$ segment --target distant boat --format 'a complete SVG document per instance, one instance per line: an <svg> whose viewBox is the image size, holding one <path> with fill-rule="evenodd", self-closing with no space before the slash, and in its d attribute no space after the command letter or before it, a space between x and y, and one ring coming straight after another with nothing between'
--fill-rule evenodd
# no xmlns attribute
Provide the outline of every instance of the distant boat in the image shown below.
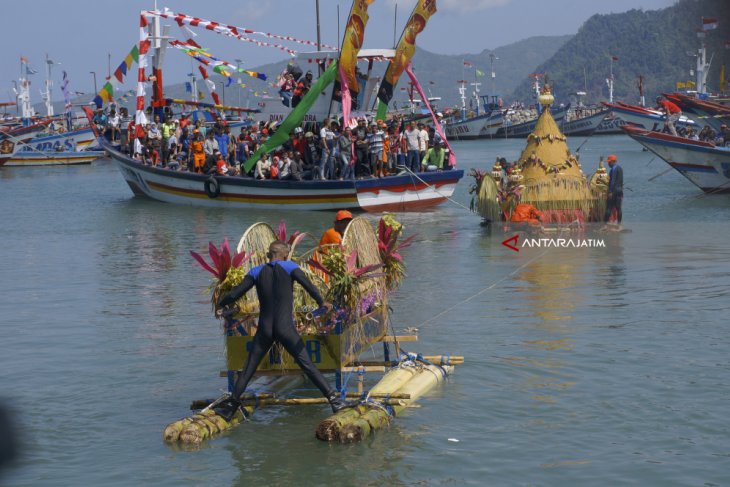
<svg viewBox="0 0 730 487"><path fill-rule="evenodd" d="M509 117L505 115L505 121L503 125L498 131L496 137L515 138L525 138L535 129L539 116L540 115L536 115L529 120L515 123L509 121ZM569 105L565 106L560 106L551 110L552 117L558 126L562 124L567 112L569 108Z"/></svg>
<svg viewBox="0 0 730 487"><path fill-rule="evenodd" d="M449 140L469 140L489 138L494 138L504 122L504 115L502 111L498 110L494 110L484 115L446 123L444 125L444 130L446 135Z"/></svg>
<svg viewBox="0 0 730 487"><path fill-rule="evenodd" d="M15 142L19 138L7 139L0 141L0 166L17 166L89 163L94 159L103 156L103 151L82 151L95 142L96 137L91 127L87 127L78 130L33 138L24 142Z"/></svg>
<svg viewBox="0 0 730 487"><path fill-rule="evenodd" d="M466 98L466 80L460 80L460 86L459 91L461 98L462 105L459 118L453 118L444 124L444 131L448 140L470 140L492 138L496 136L499 130L504 124L504 111L499 105L497 96L493 94L491 103L488 95L479 95L479 84L475 77L473 98L476 102L477 106L476 115L472 117L467 117ZM482 103L484 113L480 114L480 103Z"/></svg>
<svg viewBox="0 0 730 487"><path fill-rule="evenodd" d="M71 165L89 164L99 158L104 157L106 153L103 151L70 151L46 152L22 151L14 156L2 165L7 167L14 166L26 167L31 166Z"/></svg>
<svg viewBox="0 0 730 487"><path fill-rule="evenodd" d="M661 130L665 124L666 118L661 111L650 109L637 105L632 105L620 102L612 103L603 102L603 105L610 109L612 113L626 123L646 130ZM677 127L697 127L696 123L683 115L676 124Z"/></svg>
<svg viewBox="0 0 730 487"><path fill-rule="evenodd" d="M704 100L681 93L669 93L665 94L666 98L679 106L684 113L690 114L693 118L697 118L701 125L708 125L718 133L721 125L730 122L730 106L723 105L709 100Z"/></svg>
<svg viewBox="0 0 730 487"><path fill-rule="evenodd" d="M583 135L594 135L605 119L609 116L610 110L605 108L585 107L577 107L576 109L568 111L562 125L561 130L564 135L578 136Z"/></svg>
<svg viewBox="0 0 730 487"><path fill-rule="evenodd" d="M696 186L706 193L730 193L730 147L718 147L708 142L692 140L659 132L646 130L627 125L622 128L627 134L666 162Z"/></svg>

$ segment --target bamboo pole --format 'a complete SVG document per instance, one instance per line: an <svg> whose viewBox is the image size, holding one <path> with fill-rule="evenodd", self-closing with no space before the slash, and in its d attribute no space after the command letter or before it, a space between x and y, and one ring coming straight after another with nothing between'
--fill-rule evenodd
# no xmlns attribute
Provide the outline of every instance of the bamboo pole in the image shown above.
<svg viewBox="0 0 730 487"><path fill-rule="evenodd" d="M260 394L254 397L244 395L241 399L244 404L255 404L257 400L261 404L272 405L276 403L269 400L278 400L280 401L287 400L291 401L297 398L282 398L274 394L265 393L267 394ZM409 394L376 394L370 393L369 397L380 399L401 400L410 399ZM212 404L217 399L198 399L191 402L190 410L200 410L205 408ZM315 398L315 401L301 404L318 404L327 402L326 398ZM347 393L346 397L350 399L356 399L362 397L362 394L354 393ZM278 404L288 405L282 402ZM292 405L297 404L293 402Z"/></svg>
<svg viewBox="0 0 730 487"><path fill-rule="evenodd" d="M163 430L163 440L167 443L199 444L215 435L229 430L244 420L244 415L239 409L229 423L206 406L204 410L170 424ZM304 381L302 376L287 376L274 378L261 378L251 385L257 387L265 387L270 390L279 392L296 387ZM247 417L251 416L257 406L252 402L243 406Z"/></svg>

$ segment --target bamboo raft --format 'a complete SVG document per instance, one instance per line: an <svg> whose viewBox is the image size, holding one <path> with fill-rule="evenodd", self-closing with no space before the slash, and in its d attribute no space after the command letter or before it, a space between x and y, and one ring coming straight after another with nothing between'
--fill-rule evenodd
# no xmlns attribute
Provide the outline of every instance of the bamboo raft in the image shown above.
<svg viewBox="0 0 730 487"><path fill-rule="evenodd" d="M313 319L311 312L295 311L294 318L311 359L321 372L334 374L336 387L349 399L360 399L356 406L342 410L319 423L315 434L319 440L346 443L357 442L388 426L394 418L452 373L455 365L463 364L463 357L445 355L425 356L401 353L401 343L417 341L417 335L394 336L386 334L389 327L388 295L397 285L405 273L401 261L389 261L389 255L378 250L380 233L385 233L382 219L377 234L365 218L355 218L350 223L343 238L342 253L357 253L357 267L375 266L384 271L357 281L348 293L359 297L359 301L341 307L347 311L332 316ZM260 364L249 390L264 391L254 395L245 393L241 398L243 408L228 422L214 412L214 407L225 398L194 400L190 406L194 413L170 424L164 429L163 439L166 443L187 446L194 446L232 429L252 416L257 409L269 406L320 406L328 403L325 398L286 397L288 392L304 381L304 376L290 355L275 344ZM232 390L237 371L244 366L247 356L247 347L255 333L258 316L258 301L253 290L237 301L238 313L227 317L225 326L226 368L220 375L228 379L228 390ZM257 223L246 230L237 247L237 252L245 252L247 256L242 267L221 271L211 299L215 303L222 294L236 285L251 268L267 261L265 255L271 242L286 239L286 229L280 226L278 233L265 223ZM330 292L337 286L337 275L324 275L318 267L312 267L309 257L334 250L316 248L298 255L300 245L307 237L295 234L290 240L290 258L296 262L325 296L336 304L339 298ZM295 310L316 309L311 298L295 286ZM381 360L361 360L359 356L376 345L382 345L383 355ZM366 392L365 375L382 371L385 376ZM342 378L355 375L357 379L357 392L344 393L348 384ZM393 219L392 228L398 228L394 238L398 237L401 227ZM390 359L393 344L397 359ZM387 266L394 263L398 266L395 271ZM221 250L228 250L225 242Z"/></svg>

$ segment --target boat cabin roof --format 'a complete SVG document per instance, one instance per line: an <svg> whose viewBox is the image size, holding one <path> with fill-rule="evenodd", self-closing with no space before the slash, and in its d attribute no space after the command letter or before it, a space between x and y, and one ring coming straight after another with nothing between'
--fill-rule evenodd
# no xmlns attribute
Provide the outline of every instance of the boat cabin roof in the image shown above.
<svg viewBox="0 0 730 487"><path fill-rule="evenodd" d="M361 60L373 58L381 58L390 59L394 57L395 53L395 49L361 49L358 54L358 59ZM307 60L334 59L339 57L339 51L334 51L330 50L326 51L303 52L299 52L297 55L297 59L302 60Z"/></svg>

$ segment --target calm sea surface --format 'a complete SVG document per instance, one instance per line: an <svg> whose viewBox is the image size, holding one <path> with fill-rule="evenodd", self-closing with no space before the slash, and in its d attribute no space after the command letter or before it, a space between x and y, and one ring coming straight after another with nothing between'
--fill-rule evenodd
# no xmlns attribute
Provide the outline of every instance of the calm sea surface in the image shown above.
<svg viewBox="0 0 730 487"><path fill-rule="evenodd" d="M416 243L406 251L409 276L393 301L395 328L418 327L420 342L408 346L414 351L466 356L451 380L396 420L392 428L359 445L329 445L314 439L314 428L329 412L323 407L259 410L252 421L190 453L165 446L160 436L165 425L186 414L190 400L216 395L226 384L217 374L224 364L221 326L212 318L205 289L210 281L187 254L190 249L204 251L209 241L236 240L252 222L286 220L290 228L320 234L333 219L330 213L220 211L175 206L134 198L112 161L103 160L86 167L0 168L0 400L13 409L23 441L22 462L0 477L2 486L385 485L463 485L558 486L573 485L730 486L730 196L704 196L674 171L649 181L669 166L621 135L590 139L581 149L583 169L594 171L599 156L616 152L625 172L624 222L632 233L604 236L606 248L509 250L499 243L507 237L481 227L477 216L450 202L430 212L399 215L408 233L419 233ZM461 167L489 169L497 156L515 159L525 142L505 140L455 144ZM468 207L470 179L458 185L454 199Z"/></svg>

